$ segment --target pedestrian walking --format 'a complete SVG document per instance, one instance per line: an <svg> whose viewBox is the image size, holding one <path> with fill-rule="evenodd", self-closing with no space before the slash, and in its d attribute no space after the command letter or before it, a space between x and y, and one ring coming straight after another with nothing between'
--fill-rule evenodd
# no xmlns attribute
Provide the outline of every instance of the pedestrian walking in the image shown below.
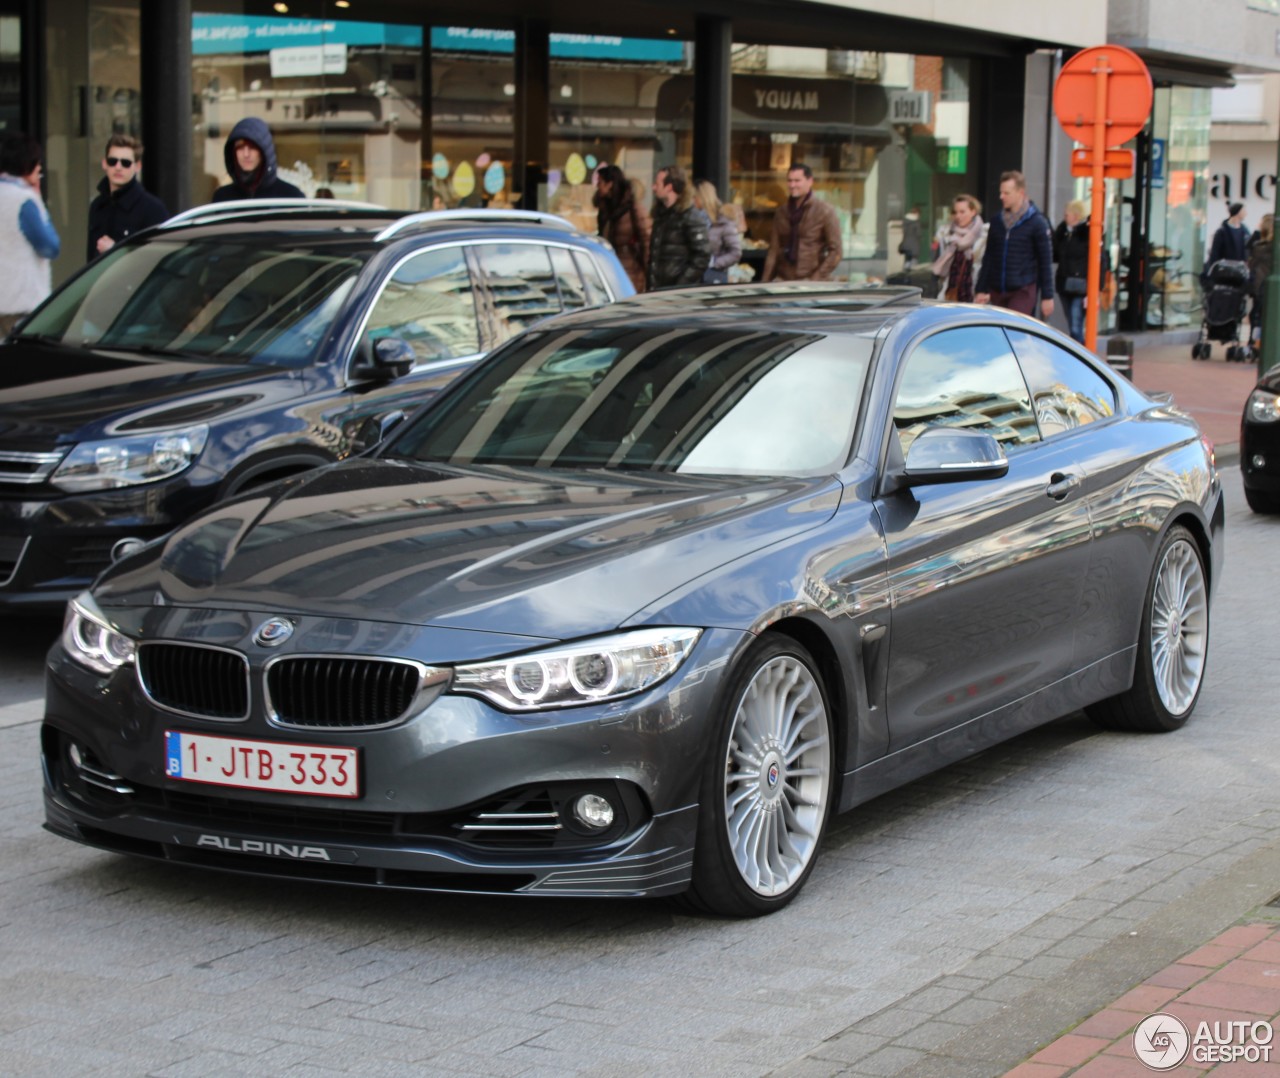
<svg viewBox="0 0 1280 1078"><path fill-rule="evenodd" d="M1228 216L1214 233L1201 277L1202 283L1207 283L1210 269L1219 261L1232 261L1247 262L1249 233L1244 223L1245 217L1244 203L1234 202L1228 205Z"/></svg>
<svg viewBox="0 0 1280 1078"><path fill-rule="evenodd" d="M1272 273L1274 238L1274 214L1265 214L1261 220L1259 229L1251 239L1247 259L1250 271L1250 288L1252 300L1250 315L1251 339L1256 347L1260 346L1265 317L1267 282Z"/></svg>
<svg viewBox="0 0 1280 1078"><path fill-rule="evenodd" d="M986 230L981 214L981 203L969 194L958 194L953 201L950 221L939 234L939 254L931 266L932 273L941 283L939 295L949 301L973 302L975 294L975 268L980 262Z"/></svg>
<svg viewBox="0 0 1280 1078"><path fill-rule="evenodd" d="M60 253L60 238L41 197L42 153L39 143L24 133L14 132L0 140L0 258L4 259L5 271L0 277L0 337L7 336L16 324L51 293L51 261Z"/></svg>
<svg viewBox="0 0 1280 1078"><path fill-rule="evenodd" d="M1043 318L1048 319L1054 311L1054 276L1051 231L1050 223L1027 196L1024 176L1019 170L1009 170L1001 175L999 193L1002 209L991 221L983 260L976 287L975 302L989 303L1026 314L1034 314L1037 290L1040 294L1040 310Z"/></svg>
<svg viewBox="0 0 1280 1078"><path fill-rule="evenodd" d="M1055 285L1063 303L1070 336L1082 344L1085 339L1085 306L1088 282L1089 244L1089 221L1086 215L1086 206L1082 200L1073 200L1064 207L1064 217L1055 230L1053 236L1053 256L1057 266ZM1100 295L1109 265L1109 258L1104 247L1100 253L1099 284Z"/></svg>
<svg viewBox="0 0 1280 1078"><path fill-rule="evenodd" d="M652 227L652 222L646 209L636 201L632 184L618 165L604 164L596 172L596 189L593 195L593 202L597 211L597 232L613 246L621 263L637 292L645 291L647 261Z"/></svg>
<svg viewBox="0 0 1280 1078"><path fill-rule="evenodd" d="M277 172L278 163L274 142L267 124L259 118L249 116L239 121L233 128L224 146L224 161L232 182L218 188L213 195L213 202L260 198L301 198L305 197L299 188L278 177Z"/></svg>
<svg viewBox="0 0 1280 1078"><path fill-rule="evenodd" d="M165 221L169 215L162 201L144 188L139 178L143 147L139 140L129 135L117 134L109 137L102 161L103 177L97 186L98 194L90 204L87 257L90 261L133 233Z"/></svg>
<svg viewBox="0 0 1280 1078"><path fill-rule="evenodd" d="M742 244L736 216L727 210L720 200L714 184L705 179L695 182L695 204L709 219L708 235L710 246L710 261L702 279L704 284L725 284L729 281L728 270L741 260Z"/></svg>
<svg viewBox="0 0 1280 1078"><path fill-rule="evenodd" d="M833 206L813 196L814 179L811 168L804 163L792 165L787 174L788 199L775 212L770 244L762 277L762 281L781 280L830 280L843 256L840 222Z"/></svg>
<svg viewBox="0 0 1280 1078"><path fill-rule="evenodd" d="M914 268L919 258L921 241L921 221L919 205L915 205L904 217L902 229L902 238L899 245L898 251L904 258L904 270L909 272Z"/></svg>
<svg viewBox="0 0 1280 1078"><path fill-rule="evenodd" d="M647 282L649 290L699 284L710 261L710 244L705 215L694 206L692 189L683 170L674 164L659 169L653 184L654 202Z"/></svg>

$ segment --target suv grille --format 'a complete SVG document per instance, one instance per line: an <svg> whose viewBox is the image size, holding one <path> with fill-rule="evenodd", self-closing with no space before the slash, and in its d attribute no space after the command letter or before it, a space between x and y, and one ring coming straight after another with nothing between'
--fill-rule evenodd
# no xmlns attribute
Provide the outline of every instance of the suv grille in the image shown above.
<svg viewBox="0 0 1280 1078"><path fill-rule="evenodd" d="M370 728L390 725L405 718L426 676L441 684L447 673L404 661L357 658L313 656L291 656L274 661L267 670L267 689L274 720L281 725L308 728Z"/></svg>
<svg viewBox="0 0 1280 1078"><path fill-rule="evenodd" d="M198 645L163 643L143 643L138 647L137 662L138 675L144 692L160 706L195 716L225 720L239 720L247 718L249 710L248 663L244 656L235 652Z"/></svg>
<svg viewBox="0 0 1280 1078"><path fill-rule="evenodd" d="M35 452L0 450L0 484L34 485L44 482L66 455L66 449L47 452Z"/></svg>

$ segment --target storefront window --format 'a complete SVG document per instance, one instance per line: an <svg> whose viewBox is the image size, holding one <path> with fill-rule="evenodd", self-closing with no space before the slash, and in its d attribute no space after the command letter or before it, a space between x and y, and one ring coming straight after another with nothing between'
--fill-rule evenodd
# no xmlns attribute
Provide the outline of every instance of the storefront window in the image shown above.
<svg viewBox="0 0 1280 1078"><path fill-rule="evenodd" d="M912 55L735 45L733 93L731 200L743 208L748 230L743 244L749 263L762 264L776 209L786 199L786 171L794 164L807 164L814 172L816 194L834 206L843 228L844 260L837 274L852 280L881 280L910 270L903 247L904 221L910 213L920 233L919 263L929 262L929 240L946 218L954 195L973 189L968 163L970 61Z"/></svg>
<svg viewBox="0 0 1280 1078"><path fill-rule="evenodd" d="M281 176L310 196L325 187L336 197L364 200L399 208L414 208L419 204L422 138L421 65L423 38L421 27L324 19L198 14L193 16L193 91L199 103L193 176L193 202L207 202L216 188L228 180L224 156L225 141L237 121L257 116L271 127Z"/></svg>

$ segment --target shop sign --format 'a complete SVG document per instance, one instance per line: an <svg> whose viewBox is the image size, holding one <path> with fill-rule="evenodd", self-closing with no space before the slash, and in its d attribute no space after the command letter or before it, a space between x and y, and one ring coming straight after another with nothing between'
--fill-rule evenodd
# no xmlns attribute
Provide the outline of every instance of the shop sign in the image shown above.
<svg viewBox="0 0 1280 1078"><path fill-rule="evenodd" d="M682 63L685 57L684 42L667 39L643 39L604 35L550 33L550 56L559 59L597 59L640 62ZM433 50L512 54L515 50L515 31L460 27L432 27L431 32L431 46Z"/></svg>
<svg viewBox="0 0 1280 1078"><path fill-rule="evenodd" d="M196 55L266 52L279 48L316 47L331 45L421 48L423 40L422 27L368 22L226 15L194 14L192 18L192 51Z"/></svg>
<svg viewBox="0 0 1280 1078"><path fill-rule="evenodd" d="M889 123L896 125L929 125L931 117L929 91L893 91L888 94L889 106Z"/></svg>
<svg viewBox="0 0 1280 1078"><path fill-rule="evenodd" d="M269 54L271 77L278 78L345 74L347 68L347 47L341 43L271 49Z"/></svg>
<svg viewBox="0 0 1280 1078"><path fill-rule="evenodd" d="M967 172L967 146L938 146L937 151L937 171L946 174L962 174Z"/></svg>
<svg viewBox="0 0 1280 1078"><path fill-rule="evenodd" d="M793 130L797 122L847 125L853 121L853 83L837 80L791 79L764 76L735 76L732 82L733 107L737 115L757 120L778 122L786 130Z"/></svg>

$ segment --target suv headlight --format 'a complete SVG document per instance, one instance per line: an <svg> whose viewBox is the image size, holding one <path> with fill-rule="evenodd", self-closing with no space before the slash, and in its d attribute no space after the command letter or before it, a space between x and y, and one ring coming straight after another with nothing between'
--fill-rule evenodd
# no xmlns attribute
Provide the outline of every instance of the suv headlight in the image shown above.
<svg viewBox="0 0 1280 1078"><path fill-rule="evenodd" d="M125 436L77 445L50 477L50 483L65 491L80 492L112 489L157 481L176 475L190 467L204 447L209 433L207 425L138 436Z"/></svg>
<svg viewBox="0 0 1280 1078"><path fill-rule="evenodd" d="M1254 422L1267 423L1275 422L1280 419L1280 395L1261 389L1255 389L1248 399L1246 406L1246 416Z"/></svg>
<svg viewBox="0 0 1280 1078"><path fill-rule="evenodd" d="M664 628L632 631L492 662L457 666L450 691L482 696L505 710L524 711L571 707L608 701L634 694L656 685L675 672L691 652L702 631L689 628Z"/></svg>
<svg viewBox="0 0 1280 1078"><path fill-rule="evenodd" d="M62 636L63 646L73 660L99 674L109 676L121 667L134 661L136 646L133 640L112 628L87 591L68 603Z"/></svg>

